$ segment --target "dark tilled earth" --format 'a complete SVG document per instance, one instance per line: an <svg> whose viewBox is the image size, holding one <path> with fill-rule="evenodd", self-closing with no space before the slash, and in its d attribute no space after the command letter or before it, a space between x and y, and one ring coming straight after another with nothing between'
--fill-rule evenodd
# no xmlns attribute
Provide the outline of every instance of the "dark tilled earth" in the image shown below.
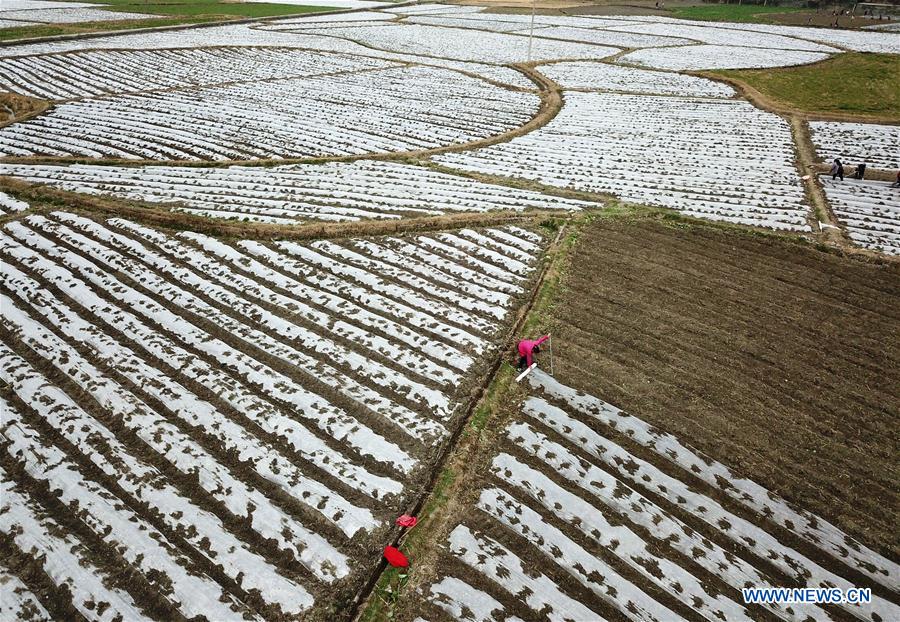
<svg viewBox="0 0 900 622"><path fill-rule="evenodd" d="M600 397L669 432L762 485L826 519L894 559L898 557L900 421L900 265L841 256L785 239L716 227L642 219L600 219L585 230L574 255L560 303L554 313L554 374L562 381Z"/></svg>

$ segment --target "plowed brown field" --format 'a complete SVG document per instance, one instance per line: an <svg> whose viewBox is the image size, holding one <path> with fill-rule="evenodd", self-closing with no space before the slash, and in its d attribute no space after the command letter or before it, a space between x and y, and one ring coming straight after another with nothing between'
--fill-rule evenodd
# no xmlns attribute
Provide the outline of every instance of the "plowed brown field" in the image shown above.
<svg viewBox="0 0 900 622"><path fill-rule="evenodd" d="M898 555L896 535L900 505L897 492L898 418L900 409L900 263L873 263L829 253L783 239L708 226L665 223L648 219L602 219L587 228L577 246L563 297L554 315L555 377L640 416L825 519L889 555Z"/></svg>

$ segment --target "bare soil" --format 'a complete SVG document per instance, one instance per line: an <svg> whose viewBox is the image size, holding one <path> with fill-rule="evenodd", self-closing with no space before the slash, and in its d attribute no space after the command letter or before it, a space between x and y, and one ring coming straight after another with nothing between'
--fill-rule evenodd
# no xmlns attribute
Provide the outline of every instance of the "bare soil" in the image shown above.
<svg viewBox="0 0 900 622"><path fill-rule="evenodd" d="M896 536L900 517L898 424L900 407L900 264L843 255L780 237L657 218L603 219L590 226L581 236L553 322L555 375L563 382L596 395L682 439L782 496L816 513L895 560L900 552Z"/></svg>
<svg viewBox="0 0 900 622"><path fill-rule="evenodd" d="M48 109L51 104L47 101L18 94L12 93L0 93L0 127L8 125L14 122L26 120L42 113Z"/></svg>

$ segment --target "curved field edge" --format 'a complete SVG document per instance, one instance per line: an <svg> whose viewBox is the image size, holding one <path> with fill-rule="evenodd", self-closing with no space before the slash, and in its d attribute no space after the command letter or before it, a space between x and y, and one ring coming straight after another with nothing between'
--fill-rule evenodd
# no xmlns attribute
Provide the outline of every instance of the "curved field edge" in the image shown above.
<svg viewBox="0 0 900 622"><path fill-rule="evenodd" d="M511 63L506 66L521 73L536 86L536 90L527 90L498 83L460 70L446 69L460 75L479 80L505 91L538 95L537 107L527 120L504 131L464 142L438 145L417 149L394 151L377 151L363 154L311 156L292 156L273 158L205 160L161 159L125 159L107 156L95 158L79 156L47 156L37 155L0 157L0 162L31 164L42 163L87 164L100 164L133 166L165 164L171 166L195 167L199 166L224 167L235 165L264 167L276 165L303 164L318 164L330 162L351 162L361 160L398 160L421 159L441 154L470 151L509 141L544 127L558 115L563 106L562 87L539 71L533 63ZM20 122L52 111L53 107L49 105L38 112L11 121L0 126ZM426 63L418 64L408 64L408 67L433 67Z"/></svg>
<svg viewBox="0 0 900 622"><path fill-rule="evenodd" d="M0 190L31 205L27 212L16 212L0 217L0 224L19 219L24 214L63 210L101 217L122 217L148 226L177 231L189 231L226 239L257 240L311 240L400 234L449 230L464 227L485 227L507 223L529 224L547 218L560 217L560 210L535 210L519 211L501 210L486 212L461 212L434 216L405 218L394 220L370 220L339 222L312 221L295 224L281 224L234 222L174 211L148 203L104 197L98 197L56 189L46 186L0 176Z"/></svg>
<svg viewBox="0 0 900 622"><path fill-rule="evenodd" d="M895 124L900 123L900 93L893 87L900 78L900 56L889 54L846 52L810 65L769 69L715 70L696 73L701 76L725 81L735 86L752 102L773 112L801 114L808 118L832 120Z"/></svg>
<svg viewBox="0 0 900 622"><path fill-rule="evenodd" d="M566 226L557 247L547 256L547 272L516 337L552 332L557 343L554 347L555 376L562 381L627 409L660 429L687 440L709 456L783 495L785 499L821 516L890 558L896 558L895 543L891 544L890 517L879 517L876 525L850 515L867 482L857 480L853 501L845 501L837 508L813 494L793 489L761 466L761 461L731 460L730 446L720 445L703 437L701 425L686 433L679 421L667 426L666 416L648 417L644 403L651 400L636 379L635 384L603 382L604 370L591 361L583 347L573 348L566 331L574 300L590 298L589 290L575 289L575 282L601 278L583 263L586 250L600 248L611 256L626 251L604 239L603 231L632 228L639 233L650 231L658 238L712 237L721 240L721 261L738 262L731 253L737 244L776 249L800 258L799 265L784 267L815 272L821 264L841 267L851 273L896 274L898 265L881 257L845 253L833 247L809 242L806 238L702 221L657 208L619 205L567 220L548 220L543 224L550 228ZM357 619L366 622L385 620L413 620L425 610L419 608L431 584L444 574L441 564L442 548L450 532L474 506L505 426L519 417L519 406L529 391L515 383L510 343L504 361L466 423L459 440L436 479L419 515L419 524L400 539L399 545L411 560L411 569L385 568ZM627 306L631 301L615 301L616 306L626 302L621 312L630 325L648 324L650 318L633 318ZM790 468L791 450L778 446L779 471ZM799 320L805 330L818 329L813 308L806 317ZM819 391L819 378L800 377L796 384L807 382L809 394ZM831 433L814 426L807 429L812 443L818 434L826 442ZM612 360L620 350L606 343ZM878 438L881 445L890 443L889 433ZM669 412L676 404L666 404L657 412ZM645 250L656 254L659 245ZM870 496L868 505L881 502ZM704 258L704 251L696 251L697 258ZM583 329L571 325L569 333ZM817 371L827 374L827 364ZM896 331L898 319L890 320ZM892 299L900 298L896 287ZM587 364L588 369L574 372ZM807 488L818 491L811 483Z"/></svg>

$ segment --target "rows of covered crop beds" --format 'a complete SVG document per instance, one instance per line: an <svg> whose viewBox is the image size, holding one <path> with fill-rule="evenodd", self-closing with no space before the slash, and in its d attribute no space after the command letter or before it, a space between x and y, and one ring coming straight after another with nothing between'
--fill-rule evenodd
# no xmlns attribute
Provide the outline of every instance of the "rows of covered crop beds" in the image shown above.
<svg viewBox="0 0 900 622"><path fill-rule="evenodd" d="M0 215L4 215L25 210L28 209L28 204L5 193L0 192Z"/></svg>
<svg viewBox="0 0 900 622"><path fill-rule="evenodd" d="M437 26L417 24L392 24L368 26L347 25L346 27L322 29L320 25L312 24L307 32L326 34L327 36L344 38L383 50L467 61L498 63L520 62L526 60L529 37L513 34L488 31L479 32L459 28L450 30ZM617 53L619 48L542 38L535 38L532 43L532 58L544 60L567 58L600 58ZM299 25L296 32L304 32Z"/></svg>
<svg viewBox="0 0 900 622"><path fill-rule="evenodd" d="M360 155L373 152L414 150L470 141L513 129L530 119L537 107L537 96L495 88L482 81L439 68L407 67L332 76L281 80L134 95L119 95L61 104L44 116L0 129L0 154L21 156L36 155L164 159L217 160L342 155ZM444 103L439 109L431 105L435 97Z"/></svg>
<svg viewBox="0 0 900 622"><path fill-rule="evenodd" d="M80 2L70 2L62 3L43 0L5 0L0 7L0 27L9 27L25 25L46 24L63 24L85 22L149 19L157 16L144 13L118 12L105 10L105 5Z"/></svg>
<svg viewBox="0 0 900 622"><path fill-rule="evenodd" d="M377 557L372 547L427 474L435 446L452 431L470 385L509 310L525 290L543 241L539 235L517 228L460 231L408 237L293 243L224 242L194 232L171 236L126 220L95 221L65 211L7 222L0 237L3 268L0 289L0 376L3 380L0 545L20 586L10 586L23 609L33 600L60 619L224 619L271 617L297 618L353 593Z"/></svg>
<svg viewBox="0 0 900 622"><path fill-rule="evenodd" d="M592 89L608 91L700 97L730 98L735 96L734 88L712 80L668 72L647 70L598 62L562 62L540 66L540 72L551 78L564 88L575 89Z"/></svg>
<svg viewBox="0 0 900 622"><path fill-rule="evenodd" d="M710 68L729 68L733 69L778 67L807 64L825 60L829 55L819 52L795 50L782 50L770 48L749 48L721 45L697 45L688 47L646 48L627 53L619 59L619 63L673 71L698 70Z"/></svg>
<svg viewBox="0 0 900 622"><path fill-rule="evenodd" d="M898 606L876 595L868 605L844 604L834 610L803 604L759 606L743 603L741 588L790 585L847 589L860 584L858 577L896 592L900 567L846 535L826 521L792 505L676 439L594 397L574 391L538 369L529 376L532 389L514 420L506 427L471 507L461 507L443 546L435 578L423 592L428 620L581 620L624 619L637 621L774 619L796 621L854 618L865 621L894 619L900 614Z"/></svg>
<svg viewBox="0 0 900 622"><path fill-rule="evenodd" d="M478 150L437 156L439 162L465 170L538 180L545 184L615 194L623 200L673 208L693 216L789 230L808 230L804 195L793 162L792 138L786 122L743 101L645 96L604 93L570 93L560 114L543 128L501 144Z"/></svg>
<svg viewBox="0 0 900 622"><path fill-rule="evenodd" d="M887 182L873 181L861 181L846 179L842 182L823 175L820 179L824 186L826 196L836 217L846 229L850 238L862 247L892 255L900 255L900 188L892 187Z"/></svg>
<svg viewBox="0 0 900 622"><path fill-rule="evenodd" d="M820 161L829 163L839 157L846 168L864 163L870 168L878 168L891 170L900 169L900 126L838 122L819 122L809 122L811 136Z"/></svg>
<svg viewBox="0 0 900 622"><path fill-rule="evenodd" d="M389 67L394 64L369 58L278 48L227 47L219 48L124 50L100 50L9 58L0 62L0 89L49 100L67 100L101 95L181 88L221 83L267 80Z"/></svg>

